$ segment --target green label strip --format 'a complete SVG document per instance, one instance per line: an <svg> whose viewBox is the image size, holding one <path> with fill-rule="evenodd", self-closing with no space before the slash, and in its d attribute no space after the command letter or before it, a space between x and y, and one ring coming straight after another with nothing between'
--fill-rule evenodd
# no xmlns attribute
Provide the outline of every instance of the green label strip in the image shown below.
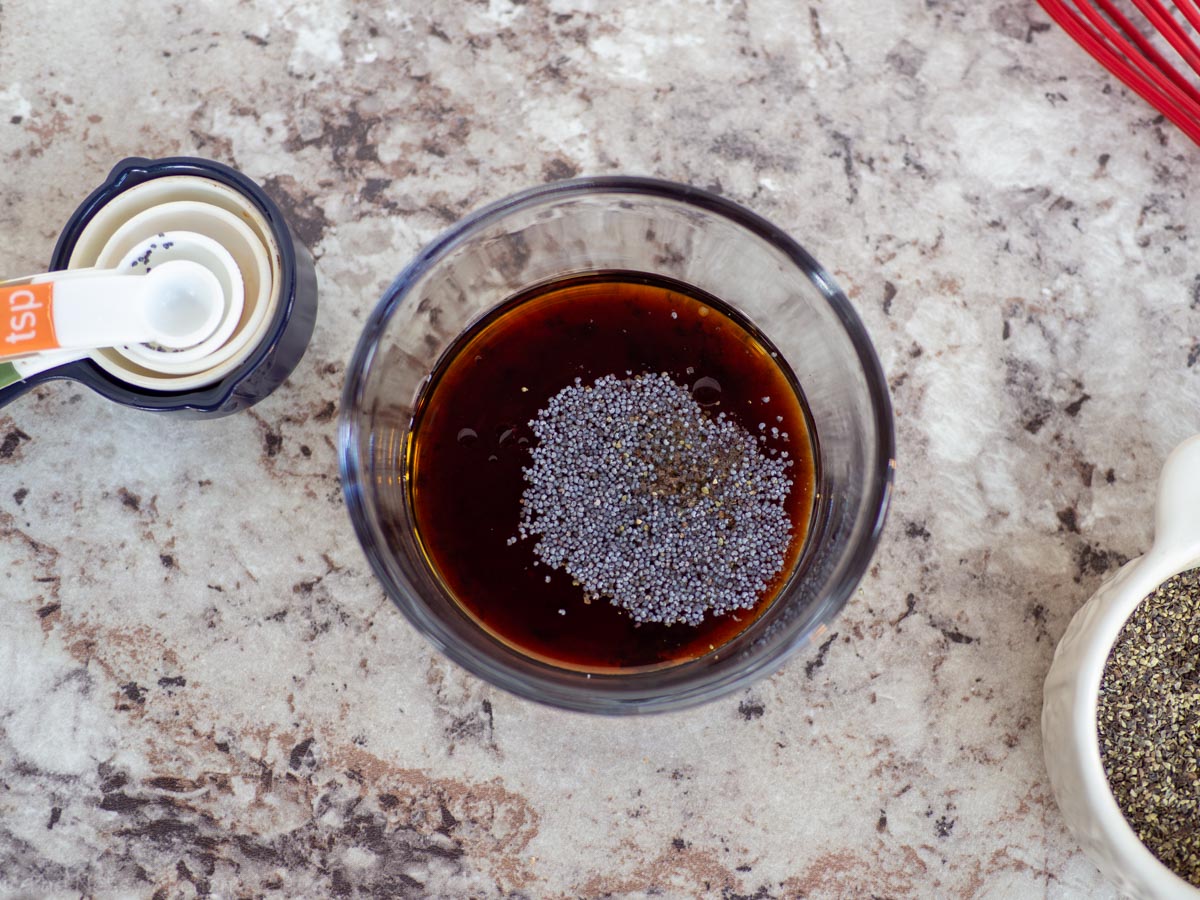
<svg viewBox="0 0 1200 900"><path fill-rule="evenodd" d="M23 379L15 367L12 363L0 363L0 390Z"/></svg>

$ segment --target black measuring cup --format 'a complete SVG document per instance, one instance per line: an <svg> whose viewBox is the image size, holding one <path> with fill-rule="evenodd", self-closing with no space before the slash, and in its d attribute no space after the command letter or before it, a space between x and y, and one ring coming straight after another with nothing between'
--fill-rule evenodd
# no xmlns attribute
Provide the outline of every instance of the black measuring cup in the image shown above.
<svg viewBox="0 0 1200 900"><path fill-rule="evenodd" d="M0 388L0 408L42 382L64 378L85 385L111 401L135 408L193 418L219 417L244 409L265 398L286 379L300 361L311 338L317 312L317 286L313 257L295 237L279 208L253 180L221 163L193 157L170 157L157 160L129 157L116 165L105 180L73 213L57 241L49 267L51 271L70 268L81 242L96 241L88 234L119 209L128 208L130 218L155 207L155 196L164 204L214 203L213 215L237 219L242 232L258 237L270 282L249 343L212 370L211 380L201 374L182 379L140 370L136 363L94 354L42 370ZM120 216L109 227L120 228Z"/></svg>

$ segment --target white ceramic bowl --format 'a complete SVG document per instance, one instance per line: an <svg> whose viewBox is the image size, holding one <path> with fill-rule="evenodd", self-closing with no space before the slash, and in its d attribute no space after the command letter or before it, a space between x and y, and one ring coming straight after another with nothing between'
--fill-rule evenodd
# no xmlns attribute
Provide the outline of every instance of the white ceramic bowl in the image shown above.
<svg viewBox="0 0 1200 900"><path fill-rule="evenodd" d="M1200 565L1200 438L1199 434L1178 446L1166 461L1159 482L1153 547L1143 556L1133 560L1109 577L1073 618L1058 645L1045 683L1042 722L1044 754L1054 794L1070 829L1097 866L1123 890L1142 900L1181 898L1200 900L1200 892L1159 862L1141 842L1120 811L1103 769L1098 741L1097 716L1099 690L1105 664L1122 627L1139 603L1170 577Z"/></svg>

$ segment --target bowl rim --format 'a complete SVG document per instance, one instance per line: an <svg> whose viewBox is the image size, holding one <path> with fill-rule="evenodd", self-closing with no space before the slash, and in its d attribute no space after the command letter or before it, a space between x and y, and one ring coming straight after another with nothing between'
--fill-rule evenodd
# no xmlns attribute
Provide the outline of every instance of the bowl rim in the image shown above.
<svg viewBox="0 0 1200 900"><path fill-rule="evenodd" d="M861 319L832 277L803 247L767 219L730 200L694 186L643 176L610 175L581 177L527 188L483 207L461 219L422 248L387 289L367 320L347 368L338 429L339 466L347 508L363 550L386 592L414 626L444 654L474 674L511 693L564 709L612 714L655 712L687 708L733 691L774 670L813 637L823 634L822 624L841 612L866 572L880 540L890 501L896 456L893 412L884 371ZM867 460L868 483L861 508L871 516L864 534L843 562L844 573L821 603L822 614L800 634L754 659L751 665L684 690L630 692L629 687L639 675L591 676L585 686L538 681L536 693L527 690L524 679L513 679L506 668L441 640L434 623L425 621L392 595L391 580L381 555L379 536L373 533L362 485L363 471L356 454L360 435L354 411L360 407L366 379L386 323L411 290L431 268L472 235L513 212L575 196L608 194L652 197L699 208L738 225L780 252L808 277L834 313L853 350L869 396L876 443L873 456ZM611 693L604 690L605 679L621 679L621 689ZM566 670L548 666L560 679Z"/></svg>

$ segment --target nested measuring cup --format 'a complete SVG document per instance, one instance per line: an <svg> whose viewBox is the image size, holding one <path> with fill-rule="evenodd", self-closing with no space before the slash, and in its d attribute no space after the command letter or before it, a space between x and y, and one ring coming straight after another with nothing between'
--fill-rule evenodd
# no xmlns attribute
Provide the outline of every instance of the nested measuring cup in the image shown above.
<svg viewBox="0 0 1200 900"><path fill-rule="evenodd" d="M1200 892L1161 863L1142 843L1122 813L1110 787L1101 759L1097 720L1100 687L1108 657L1126 621L1145 598L1167 580L1200 564L1200 438L1200 434L1180 444L1165 462L1158 486L1154 542L1148 554L1130 561L1108 578L1073 618L1058 645L1045 682L1042 727L1045 759L1053 791L1067 824L1097 867L1129 894L1144 900L1200 899Z"/></svg>
<svg viewBox="0 0 1200 900"><path fill-rule="evenodd" d="M60 236L52 256L50 269L110 268L153 235L183 232L198 234L219 244L233 257L244 283L242 302L229 323L202 353L178 353L142 344L96 350L81 357L21 365L0 384L0 407L37 384L54 379L72 379L125 406L192 417L219 417L247 407L266 397L293 371L307 347L315 321L318 296L313 257L294 236L278 207L250 178L220 163L185 156L156 160L133 158L123 160L73 214Z"/></svg>

